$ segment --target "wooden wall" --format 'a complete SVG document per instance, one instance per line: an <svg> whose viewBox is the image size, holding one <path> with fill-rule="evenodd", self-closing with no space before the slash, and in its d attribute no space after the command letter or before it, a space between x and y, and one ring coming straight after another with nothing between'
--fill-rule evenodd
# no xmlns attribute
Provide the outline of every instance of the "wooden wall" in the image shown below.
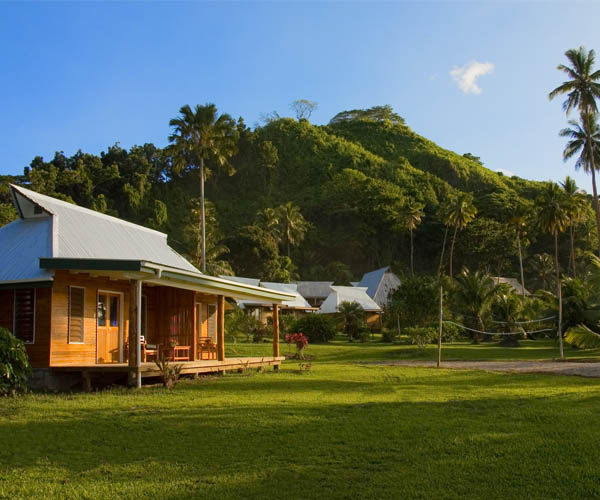
<svg viewBox="0 0 600 500"><path fill-rule="evenodd" d="M70 273L63 271L57 271L52 292L52 308L50 366L90 364L96 364L97 322L96 318L97 310L97 296L98 290L123 293L123 302L121 306L123 313L123 338L127 340L129 320L129 301L130 283L126 280L112 280L100 277L92 277L86 274ZM69 286L80 286L85 288L84 327L84 344L79 344L68 343L68 312Z"/></svg>
<svg viewBox="0 0 600 500"><path fill-rule="evenodd" d="M50 337L51 288L37 288L36 293L35 322L35 336L33 344L26 344L26 348L32 367L49 367ZM9 329L12 333L14 326L14 289L0 290L0 326Z"/></svg>

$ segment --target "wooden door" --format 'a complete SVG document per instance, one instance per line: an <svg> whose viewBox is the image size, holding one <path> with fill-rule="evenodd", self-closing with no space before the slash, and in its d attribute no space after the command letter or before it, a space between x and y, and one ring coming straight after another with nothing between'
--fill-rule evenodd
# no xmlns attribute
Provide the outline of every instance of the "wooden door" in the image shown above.
<svg viewBox="0 0 600 500"><path fill-rule="evenodd" d="M121 318L121 300L120 295L106 292L98 292L97 326L98 346L97 363L118 363L120 360L120 340Z"/></svg>

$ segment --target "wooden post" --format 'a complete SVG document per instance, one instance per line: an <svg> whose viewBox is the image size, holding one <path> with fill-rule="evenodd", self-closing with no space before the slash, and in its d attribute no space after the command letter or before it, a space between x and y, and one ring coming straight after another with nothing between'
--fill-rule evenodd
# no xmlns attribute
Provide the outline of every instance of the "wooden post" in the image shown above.
<svg viewBox="0 0 600 500"><path fill-rule="evenodd" d="M141 324L141 290L142 284L141 280L131 280L129 304L129 324L128 347L129 383L130 386L135 386L141 389L141 344L140 340Z"/></svg>
<svg viewBox="0 0 600 500"><path fill-rule="evenodd" d="M439 369L441 362L441 347L442 343L443 323L443 288L440 284L440 299L439 304L440 302L439 317L439 324L438 347L438 351L437 366Z"/></svg>
<svg viewBox="0 0 600 500"><path fill-rule="evenodd" d="M273 357L280 357L280 347L279 340L280 335L279 328L279 304L273 304Z"/></svg>
<svg viewBox="0 0 600 500"><path fill-rule="evenodd" d="M196 293L192 292L192 300L193 322L192 345L192 353L190 357L193 362L197 359L197 352L198 348L197 343L197 327L198 323L196 301Z"/></svg>
<svg viewBox="0 0 600 500"><path fill-rule="evenodd" d="M218 295L217 299L217 359L221 361L225 360L224 337L224 323L225 303L225 299L223 295Z"/></svg>

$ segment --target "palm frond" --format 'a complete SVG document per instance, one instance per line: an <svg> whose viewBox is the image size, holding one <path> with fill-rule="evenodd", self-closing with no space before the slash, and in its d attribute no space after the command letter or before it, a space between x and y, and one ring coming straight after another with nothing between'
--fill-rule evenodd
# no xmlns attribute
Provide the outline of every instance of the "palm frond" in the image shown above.
<svg viewBox="0 0 600 500"><path fill-rule="evenodd" d="M577 347L585 349L593 349L600 348L600 335L594 332L586 326L581 324L575 327L571 327L566 333L564 338L566 342Z"/></svg>

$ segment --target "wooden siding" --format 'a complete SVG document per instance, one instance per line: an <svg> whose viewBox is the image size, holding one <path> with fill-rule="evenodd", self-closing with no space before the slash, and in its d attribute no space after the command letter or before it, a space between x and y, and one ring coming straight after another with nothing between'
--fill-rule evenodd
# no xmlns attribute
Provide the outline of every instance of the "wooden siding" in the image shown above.
<svg viewBox="0 0 600 500"><path fill-rule="evenodd" d="M96 363L97 329L97 294L99 290L123 293L123 302L120 306L123 312L122 319L122 338L127 339L129 321L128 312L130 283L126 280L112 280L100 277L92 277L86 274L72 273L57 270L52 291L52 308L50 366L57 366ZM85 288L84 320L84 343L68 343L69 294L69 286L77 286Z"/></svg>
<svg viewBox="0 0 600 500"><path fill-rule="evenodd" d="M36 368L49 367L50 339L51 288L37 288L36 293L35 324L35 336L34 343L25 345L31 365ZM12 333L14 326L14 290L0 290L0 326L9 329Z"/></svg>

